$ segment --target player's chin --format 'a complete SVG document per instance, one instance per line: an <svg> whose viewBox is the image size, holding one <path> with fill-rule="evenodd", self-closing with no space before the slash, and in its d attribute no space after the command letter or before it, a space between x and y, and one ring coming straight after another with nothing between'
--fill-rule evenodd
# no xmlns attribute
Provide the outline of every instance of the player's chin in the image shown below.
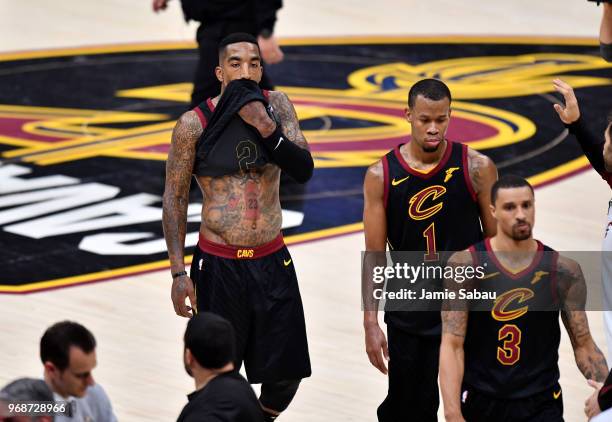
<svg viewBox="0 0 612 422"><path fill-rule="evenodd" d="M441 141L426 141L423 143L423 147L422 147L424 152L435 152L439 149L441 142Z"/></svg>
<svg viewBox="0 0 612 422"><path fill-rule="evenodd" d="M513 227L512 232L512 236L513 240L520 241L530 239L532 234L532 230L530 225L521 225Z"/></svg>

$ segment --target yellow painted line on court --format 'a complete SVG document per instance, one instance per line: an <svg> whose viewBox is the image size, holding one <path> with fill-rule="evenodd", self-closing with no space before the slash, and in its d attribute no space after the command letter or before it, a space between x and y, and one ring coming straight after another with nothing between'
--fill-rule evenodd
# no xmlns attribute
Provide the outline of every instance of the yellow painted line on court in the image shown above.
<svg viewBox="0 0 612 422"><path fill-rule="evenodd" d="M526 179L535 187L541 185L574 172L582 169L589 165L588 159L584 156L580 156L580 157L558 166L533 176Z"/></svg>
<svg viewBox="0 0 612 422"><path fill-rule="evenodd" d="M280 45L285 46L316 45L397 44L409 43L428 44L469 44L473 43L486 44L525 44L548 45L595 46L599 45L596 37L520 36L456 35L449 34L445 35L423 36L342 36L320 37L289 37L280 39ZM6 61L58 57L85 54L91 55L148 51L160 51L182 49L196 49L196 42L162 42L142 43L99 45L67 48L6 52L0 54L0 61Z"/></svg>
<svg viewBox="0 0 612 422"><path fill-rule="evenodd" d="M320 45L327 45L392 44L416 43L423 44L470 44L474 43L483 44L524 44L555 45L599 46L597 38L593 37L570 37L548 36L499 36L477 35L456 35L450 34L444 35L423 36L349 36L315 37L289 37L280 39L281 46Z"/></svg>
<svg viewBox="0 0 612 422"><path fill-rule="evenodd" d="M18 286L0 285L0 293L24 293L69 286L111 278L126 277L138 273L165 269L169 268L170 264L169 260L163 260L150 263L142 264L116 269L69 277L54 280L24 284ZM307 233L284 237L287 245L339 235L346 234L363 230L363 223L356 223L343 226L320 230ZM190 265L193 255L185 256L185 264Z"/></svg>
<svg viewBox="0 0 612 422"><path fill-rule="evenodd" d="M89 55L136 52L145 51L157 51L183 49L195 49L197 46L195 42L180 42L175 42L132 43L126 44L118 44L90 46L50 49L41 50L21 51L9 52L0 54L0 61L5 61L44 58L69 56L85 54Z"/></svg>

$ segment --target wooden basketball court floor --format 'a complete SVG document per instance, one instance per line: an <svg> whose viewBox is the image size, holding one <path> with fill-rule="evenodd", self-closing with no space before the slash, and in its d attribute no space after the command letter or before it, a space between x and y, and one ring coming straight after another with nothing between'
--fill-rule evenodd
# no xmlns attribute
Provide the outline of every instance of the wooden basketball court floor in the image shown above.
<svg viewBox="0 0 612 422"><path fill-rule="evenodd" d="M37 356L38 339L49 324L62 319L77 320L91 329L98 339L98 366L93 374L110 395L120 421L167 421L175 419L193 388L192 381L183 370L181 338L186 321L175 316L169 298L171 278L166 270L140 276L34 294L0 296L0 385L20 376L42 376L42 368ZM362 233L291 246L304 300L314 376L304 381L293 404L280 420L287 421L374 421L376 408L386 394L386 378L369 364L364 349L359 293L360 288L359 257L364 244ZM290 0L280 14L277 32L281 37L305 36L469 34L577 36L595 38L598 30L600 11L593 4L578 0L536 1L522 0L494 1L472 0L386 0L374 2L359 0ZM150 0L120 1L63 0L58 2L33 0L26 2L1 2L0 7L0 51L7 51L165 40L192 41L195 27L183 24L178 1L171 1L168 12L160 15L152 14ZM591 170L537 190L537 213L536 236L559 250L599 250L610 193L604 182ZM583 401L591 391L575 365L569 341L564 334L560 354L561 379L567 421L584 421ZM601 313L590 312L591 329L598 344L606 350Z"/></svg>

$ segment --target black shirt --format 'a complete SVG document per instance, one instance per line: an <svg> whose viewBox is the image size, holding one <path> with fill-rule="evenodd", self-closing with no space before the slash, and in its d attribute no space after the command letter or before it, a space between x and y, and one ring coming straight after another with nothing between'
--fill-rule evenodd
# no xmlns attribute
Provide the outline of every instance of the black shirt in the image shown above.
<svg viewBox="0 0 612 422"><path fill-rule="evenodd" d="M238 372L232 371L219 375L214 378L203 388L188 395L189 402L183 409L176 422L263 422L263 415L257 398L249 383Z"/></svg>
<svg viewBox="0 0 612 422"><path fill-rule="evenodd" d="M586 127L581 117L577 121L565 126L568 128L569 132L575 136L579 143L585 155L592 166L608 184L612 189L612 173L605 171L605 164L603 156L604 140L593 135Z"/></svg>
<svg viewBox="0 0 612 422"><path fill-rule="evenodd" d="M182 7L186 20L195 20L203 23L206 25L213 25L220 22L247 22L253 25L254 33L258 34L264 29L273 32L276 20L276 13L282 6L282 0L181 0Z"/></svg>

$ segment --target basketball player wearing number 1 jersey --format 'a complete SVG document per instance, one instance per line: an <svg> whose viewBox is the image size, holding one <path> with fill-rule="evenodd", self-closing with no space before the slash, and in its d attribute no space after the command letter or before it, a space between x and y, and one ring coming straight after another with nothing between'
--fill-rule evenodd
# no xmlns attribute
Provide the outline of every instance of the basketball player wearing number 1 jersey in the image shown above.
<svg viewBox="0 0 612 422"><path fill-rule="evenodd" d="M393 251L423 251L423 261L439 261L439 251L454 251L461 250L482 239L482 227L489 236L496 225L488 212L490 188L497 176L496 168L490 159L466 146L446 139L446 132L449 124L451 95L447 86L439 80L426 79L416 83L410 90L406 115L412 129L410 142L396 147L368 169L364 183L365 204L364 209L366 251L385 251L387 246ZM387 373L384 358L389 359L388 377L389 381L388 395L378 409L378 420L382 422L423 422L436 421L439 403L437 381L441 323L439 311L386 311L388 343L379 325L377 316L378 302L374 301L373 307L366 306L364 314L366 349L370 362L383 373ZM366 287L365 294L371 300Z"/></svg>

